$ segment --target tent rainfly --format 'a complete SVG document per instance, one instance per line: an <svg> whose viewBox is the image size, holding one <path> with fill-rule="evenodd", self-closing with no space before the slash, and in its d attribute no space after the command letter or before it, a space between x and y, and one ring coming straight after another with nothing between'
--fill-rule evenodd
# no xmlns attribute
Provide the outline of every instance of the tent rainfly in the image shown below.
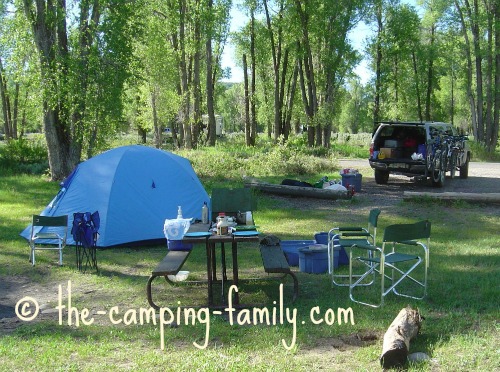
<svg viewBox="0 0 500 372"><path fill-rule="evenodd" d="M201 219L201 212L204 201L210 206L210 199L188 160L180 156L164 151L144 146L134 145L112 149L81 163L61 185L60 191L50 203L40 214L48 216L69 215L69 229L73 223L73 213L99 211L101 222L97 246L104 247L164 239L163 226L166 219L177 218L178 205L182 207L183 217ZM28 240L31 225L20 234ZM74 245L73 237L69 233L67 244Z"/></svg>

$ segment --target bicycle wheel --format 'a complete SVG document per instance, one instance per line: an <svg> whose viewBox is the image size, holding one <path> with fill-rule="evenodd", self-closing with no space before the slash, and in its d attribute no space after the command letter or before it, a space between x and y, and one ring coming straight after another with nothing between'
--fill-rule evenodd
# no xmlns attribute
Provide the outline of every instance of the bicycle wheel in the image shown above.
<svg viewBox="0 0 500 372"><path fill-rule="evenodd" d="M443 168L443 155L441 150L437 150L434 156L432 163L431 175L432 181L433 186L439 187L443 187L445 180L445 171Z"/></svg>
<svg viewBox="0 0 500 372"><path fill-rule="evenodd" d="M457 152L455 151L453 151L451 155L450 162L450 175L453 180L455 178L457 161Z"/></svg>

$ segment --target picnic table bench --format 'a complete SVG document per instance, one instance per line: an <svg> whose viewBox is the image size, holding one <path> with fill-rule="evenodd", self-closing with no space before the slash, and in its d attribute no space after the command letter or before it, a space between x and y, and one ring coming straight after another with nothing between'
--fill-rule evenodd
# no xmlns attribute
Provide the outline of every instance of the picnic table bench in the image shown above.
<svg viewBox="0 0 500 372"><path fill-rule="evenodd" d="M168 252L160 263L156 267L153 271L147 283L147 297L149 305L157 310L161 308L153 302L151 288L152 282L155 278L160 276L164 276L167 281L172 282L168 279L168 275L176 275L180 270L187 259L191 252L192 251L168 251Z"/></svg>
<svg viewBox="0 0 500 372"><path fill-rule="evenodd" d="M285 275L283 276L289 275L292 277L294 285L293 301L295 301L298 295L298 280L295 274L291 270L283 251L280 245L272 245L260 244L260 251L263 264L266 273L280 273Z"/></svg>

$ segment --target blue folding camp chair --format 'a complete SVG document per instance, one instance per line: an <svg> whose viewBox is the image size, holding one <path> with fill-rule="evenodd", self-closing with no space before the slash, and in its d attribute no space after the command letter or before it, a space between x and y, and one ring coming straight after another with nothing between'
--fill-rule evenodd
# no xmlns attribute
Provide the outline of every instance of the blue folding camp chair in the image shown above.
<svg viewBox="0 0 500 372"><path fill-rule="evenodd" d="M98 211L93 213L87 212L80 212L74 213L71 233L76 245L76 265L79 270L85 272L88 267L93 268L98 272L96 250L98 235L100 224L100 219Z"/></svg>

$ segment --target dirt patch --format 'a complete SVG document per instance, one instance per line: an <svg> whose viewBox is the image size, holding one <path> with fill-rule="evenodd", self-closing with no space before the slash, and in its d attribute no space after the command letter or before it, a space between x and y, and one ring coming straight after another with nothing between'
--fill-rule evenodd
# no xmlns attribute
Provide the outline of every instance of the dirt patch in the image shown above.
<svg viewBox="0 0 500 372"><path fill-rule="evenodd" d="M328 366L327 370L336 371L346 371L345 364L350 365L355 352L361 348L376 344L383 336L383 334L377 334L371 331L365 331L359 333L337 336L339 337L327 337L315 339L313 345L302 347L297 357L304 361L309 361L314 369L327 369L323 366ZM378 362L373 360L373 370L379 368ZM318 365L318 360L322 361Z"/></svg>
<svg viewBox="0 0 500 372"><path fill-rule="evenodd" d="M51 286L43 286L24 276L4 276L0 282L0 334L10 332L22 324L22 321L17 317L16 310L21 314L25 313L27 317L31 313L38 312L39 316L36 316L36 321L40 321L49 319L56 320L57 316L55 309L57 298L57 285ZM38 303L38 307L34 305L30 298L36 299Z"/></svg>

